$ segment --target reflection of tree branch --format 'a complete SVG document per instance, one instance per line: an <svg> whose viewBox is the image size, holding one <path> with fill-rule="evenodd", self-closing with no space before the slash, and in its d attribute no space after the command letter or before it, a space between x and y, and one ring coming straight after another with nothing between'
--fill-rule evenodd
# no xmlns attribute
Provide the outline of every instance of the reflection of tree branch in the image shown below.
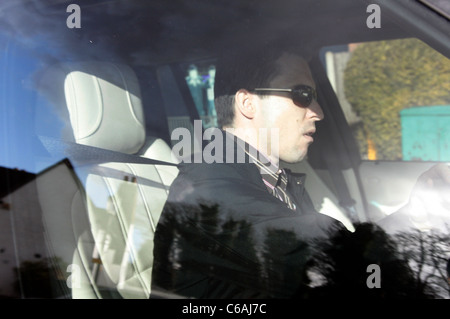
<svg viewBox="0 0 450 319"><path fill-rule="evenodd" d="M312 297L326 297L362 299L367 298L381 298L385 299L398 298L428 298L433 297L427 286L418 281L411 269L400 253L394 240L390 237L380 228L372 224L365 223L357 225L354 233L342 232L337 232L331 236L329 240L317 242L313 269L325 278L325 283L314 289ZM366 281L368 277L367 268L371 263L379 266L381 270L381 288L369 289Z"/></svg>
<svg viewBox="0 0 450 319"><path fill-rule="evenodd" d="M423 266L425 263L425 254L423 237L421 233L420 232L418 237L419 249L419 255L418 253L419 259L419 265L416 278L417 282L419 282L420 284L421 281Z"/></svg>
<svg viewBox="0 0 450 319"><path fill-rule="evenodd" d="M450 293L450 287L447 278L445 269L449 252L450 244L450 236L436 231L423 232L418 229L413 231L397 233L394 237L401 248L402 257L408 262L415 275L416 281L425 289L431 290L434 296L442 298L445 297L443 291L445 290L446 294Z"/></svg>
<svg viewBox="0 0 450 319"><path fill-rule="evenodd" d="M168 290L178 289L187 280L208 281L203 284L219 287L223 295L215 295L211 288L209 296L202 296L200 292L201 282L197 288L183 287L179 293L189 296L215 298L233 297L252 298L264 296L264 283L257 278L262 278L256 251L256 246L250 226L244 220L236 221L231 219L223 220L218 217L218 206L205 204L197 206L190 206L173 204L166 207L166 213L159 222L158 229L164 229L159 241L154 250L155 262L154 266L160 276L155 276L154 284Z"/></svg>
<svg viewBox="0 0 450 319"><path fill-rule="evenodd" d="M445 282L450 296L450 283L447 278L446 272L443 271L444 268L439 265L445 264L444 265L447 263L447 259L445 258L433 258L433 262L434 266L438 273L440 278L444 284ZM438 259L442 260L441 261L440 263Z"/></svg>
<svg viewBox="0 0 450 319"><path fill-rule="evenodd" d="M327 297L360 299L365 298L430 298L434 295L428 284L428 279L424 281L410 267L408 260L415 258L424 264L427 259L425 250L427 243L424 239L417 246L409 249L404 245L400 251L395 241L376 225L367 223L357 225L355 232L351 233L344 229L333 230L327 238L308 240L289 230L272 227L270 222L265 229L258 229L243 218L235 220L221 211L219 206L204 204L191 206L175 204L167 206L165 212L159 222L157 231L158 239L154 252L155 259L152 291L160 288L183 295L201 298L319 298ZM381 288L370 289L367 284L368 275L367 267L372 264L378 265L382 273ZM405 242L410 238L404 235L399 238ZM416 256L414 249L423 255ZM421 273L426 268L421 265Z"/></svg>

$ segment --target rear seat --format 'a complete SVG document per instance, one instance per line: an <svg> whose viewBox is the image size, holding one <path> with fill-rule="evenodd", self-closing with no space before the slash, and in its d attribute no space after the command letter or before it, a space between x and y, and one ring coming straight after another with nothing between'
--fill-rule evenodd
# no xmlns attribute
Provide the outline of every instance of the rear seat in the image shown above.
<svg viewBox="0 0 450 319"><path fill-rule="evenodd" d="M44 212L44 218L49 226L55 214L65 214L69 232L73 232L73 259L63 261L72 265L69 271L80 270L79 274L72 273L69 279L73 298L99 298L116 296L126 298L148 298L150 293L153 256L153 234L168 193L168 188L177 174L177 168L173 166L110 162L97 165L77 166L77 172L82 176L81 180L84 187L66 199L72 204L60 200L59 204L51 205L55 200L54 193L57 189L50 190L51 186L39 187L40 198ZM102 62L63 63L52 67L41 76L41 83L47 92L54 95L53 101L58 101L67 107L71 132L76 143L174 163L176 158L172 156L170 147L160 138L146 136L144 117L139 84L137 78L132 69L124 65ZM49 240L52 246L60 244L57 231L48 230ZM55 84L64 82L64 86ZM53 250L61 251L62 247ZM63 210L60 205L66 206Z"/></svg>

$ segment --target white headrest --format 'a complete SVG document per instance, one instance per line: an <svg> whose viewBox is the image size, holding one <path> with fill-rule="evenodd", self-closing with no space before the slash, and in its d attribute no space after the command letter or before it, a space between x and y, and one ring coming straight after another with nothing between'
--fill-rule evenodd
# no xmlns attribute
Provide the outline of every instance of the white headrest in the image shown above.
<svg viewBox="0 0 450 319"><path fill-rule="evenodd" d="M139 83L133 70L128 66L104 62L79 62L59 64L54 66L45 74L47 79L53 81L54 85L61 88L61 83L54 82L63 81L65 99L74 136L77 143L98 147L130 154L135 153L143 146L145 139L145 128Z"/></svg>

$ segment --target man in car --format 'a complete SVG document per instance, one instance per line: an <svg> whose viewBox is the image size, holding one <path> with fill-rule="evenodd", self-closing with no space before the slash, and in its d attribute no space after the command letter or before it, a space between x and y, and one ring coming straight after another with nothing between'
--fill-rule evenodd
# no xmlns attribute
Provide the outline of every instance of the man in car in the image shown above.
<svg viewBox="0 0 450 319"><path fill-rule="evenodd" d="M166 292L186 297L205 298L289 298L310 296L311 278L310 270L314 260L328 261L318 251L331 237L338 243L346 243L341 251L337 250L335 270L344 271L336 276L344 278L339 289L333 291L339 295L344 287L353 287L347 280L354 280L363 293L376 291L365 287L366 266L373 263L381 264L384 271L391 269L392 280L384 282L382 295L397 294L402 296L412 290L413 281L405 265L392 262L394 254L387 238L380 230L369 227L363 228L350 237L348 232L338 221L316 212L304 187L306 175L292 173L279 167L280 160L293 164L304 159L313 140L317 122L325 117L317 100L315 84L306 60L295 52L266 48L229 54L217 66L215 85L215 102L219 128L211 134L214 150L206 144L201 163L190 158L182 162L178 176L171 186L168 199L156 229L154 241L154 266L152 274L152 297L156 298ZM363 271L362 276L354 274L352 270ZM351 294L358 296L359 291L352 288ZM333 253L333 245L328 245L328 252ZM376 250L372 255L365 247Z"/></svg>
<svg viewBox="0 0 450 319"><path fill-rule="evenodd" d="M310 240L324 237L342 227L336 220L316 212L304 187L305 176L279 169L279 159L291 163L300 162L306 155L318 122L323 119L323 112L317 101L315 85L306 60L297 54L279 50L265 49L226 56L217 67L215 87L215 102L219 126L223 129L213 136L222 138L222 149L215 149L214 159L219 153L223 160L181 164L178 176L171 186L168 199L155 233L154 262L152 285L153 296L162 291L170 291L184 296L202 298L213 298L290 297L301 292L307 283L306 268L311 253Z"/></svg>

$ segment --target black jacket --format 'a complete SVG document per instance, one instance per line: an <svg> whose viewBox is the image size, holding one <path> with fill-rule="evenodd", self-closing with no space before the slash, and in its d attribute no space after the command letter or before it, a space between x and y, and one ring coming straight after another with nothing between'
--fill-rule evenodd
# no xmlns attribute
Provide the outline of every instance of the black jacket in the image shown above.
<svg viewBox="0 0 450 319"><path fill-rule="evenodd" d="M168 199L156 229L154 241L154 266L152 274L152 297L157 297L162 292L176 293L183 296L201 298L291 298L309 283L306 273L313 240L327 237L332 231L342 226L336 220L316 212L308 195L303 187L305 176L301 174L288 174L288 189L298 209L293 211L277 198L270 194L262 180L259 169L247 157L245 163L203 163L181 164L179 174L171 186ZM234 145L235 155L238 146Z"/></svg>

